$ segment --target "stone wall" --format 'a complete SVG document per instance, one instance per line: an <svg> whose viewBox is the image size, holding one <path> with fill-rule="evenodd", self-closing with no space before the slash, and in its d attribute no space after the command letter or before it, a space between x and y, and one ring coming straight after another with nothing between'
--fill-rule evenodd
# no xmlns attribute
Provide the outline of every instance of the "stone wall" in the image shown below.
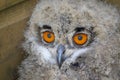
<svg viewBox="0 0 120 80"><path fill-rule="evenodd" d="M21 48L21 44L24 38L23 35L24 29L27 25L27 21L28 21L30 16L32 12L34 7L38 0L0 0L0 80L16 80L14 79L18 76L16 76L16 69L18 65L19 65L21 61L24 57L23 56L24 51ZM120 1L118 0L108 0L106 1L111 2L116 5L117 4L120 8Z"/></svg>
<svg viewBox="0 0 120 80"><path fill-rule="evenodd" d="M12 6L23 1L26 1L24 0L0 0L0 11L4 9Z"/></svg>
<svg viewBox="0 0 120 80"><path fill-rule="evenodd" d="M18 4L11 5L13 4L11 3L9 3L11 6L12 7L8 6L5 8L5 6L3 10L3 8L1 8L0 15L0 80L16 80L14 79L18 76L16 76L16 69L18 65L19 65L21 61L24 57L23 58L23 53L24 53L21 48L21 44L24 38L23 37L24 28L27 26L27 22L33 10L33 8L35 5L37 1L38 0L24 0L26 1L21 0L17 0L16 1L21 1L18 3L19 2L14 2ZM5 2L3 1L7 1L5 0L0 0L0 5L2 1L3 4ZM6 0L9 1L9 2L11 1L15 1L15 0Z"/></svg>

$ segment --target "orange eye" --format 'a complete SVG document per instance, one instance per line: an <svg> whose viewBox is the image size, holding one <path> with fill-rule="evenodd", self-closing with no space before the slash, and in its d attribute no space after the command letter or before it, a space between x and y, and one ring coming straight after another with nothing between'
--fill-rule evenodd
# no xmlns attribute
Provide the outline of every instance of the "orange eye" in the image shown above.
<svg viewBox="0 0 120 80"><path fill-rule="evenodd" d="M84 33L78 33L80 34L75 34L73 37L73 41L78 45L82 45L86 43L88 39L88 35Z"/></svg>
<svg viewBox="0 0 120 80"><path fill-rule="evenodd" d="M55 37L53 32L46 31L44 32L43 33L43 40L48 43L50 43L54 41L55 39Z"/></svg>

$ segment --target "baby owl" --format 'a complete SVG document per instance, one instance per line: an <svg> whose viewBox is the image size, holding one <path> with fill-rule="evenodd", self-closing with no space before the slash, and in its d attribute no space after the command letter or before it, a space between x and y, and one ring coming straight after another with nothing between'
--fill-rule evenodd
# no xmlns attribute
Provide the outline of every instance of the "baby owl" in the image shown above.
<svg viewBox="0 0 120 80"><path fill-rule="evenodd" d="M25 35L25 42L22 44L24 49L28 54L28 56L21 64L18 71L19 75L19 76L18 80L120 80L120 26L119 28L120 18L119 11L114 7L107 3L100 0L40 0L38 4L36 6L31 17L29 22L29 26L25 32L24 37Z"/></svg>

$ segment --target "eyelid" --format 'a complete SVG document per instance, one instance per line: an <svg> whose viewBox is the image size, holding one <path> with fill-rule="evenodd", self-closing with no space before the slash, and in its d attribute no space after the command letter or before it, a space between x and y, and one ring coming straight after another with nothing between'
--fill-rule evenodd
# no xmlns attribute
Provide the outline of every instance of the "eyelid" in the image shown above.
<svg viewBox="0 0 120 80"><path fill-rule="evenodd" d="M42 28L41 33L47 32L46 31L50 32L54 32L52 30L48 29L43 29Z"/></svg>

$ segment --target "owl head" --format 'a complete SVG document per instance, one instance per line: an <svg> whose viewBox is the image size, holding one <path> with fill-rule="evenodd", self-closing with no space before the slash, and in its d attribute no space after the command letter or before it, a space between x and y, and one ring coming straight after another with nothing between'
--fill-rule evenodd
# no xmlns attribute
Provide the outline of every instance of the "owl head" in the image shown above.
<svg viewBox="0 0 120 80"><path fill-rule="evenodd" d="M70 63L75 62L77 58L78 58L83 55L88 55L92 57L97 61L95 62L99 61L102 62L102 60L106 60L112 61L111 55L113 54L117 54L118 46L118 42L120 38L118 32L117 34L119 22L120 17L116 9L113 7L97 0L53 0L55 1L49 0L41 0L36 6L31 17L29 22L29 26L25 33L25 42L23 45L24 49L30 54L28 55L36 55L38 59L39 60L43 62L45 64L55 64L59 66L59 69L66 60ZM109 56L107 60L105 55ZM91 62L92 60L88 61Z"/></svg>

